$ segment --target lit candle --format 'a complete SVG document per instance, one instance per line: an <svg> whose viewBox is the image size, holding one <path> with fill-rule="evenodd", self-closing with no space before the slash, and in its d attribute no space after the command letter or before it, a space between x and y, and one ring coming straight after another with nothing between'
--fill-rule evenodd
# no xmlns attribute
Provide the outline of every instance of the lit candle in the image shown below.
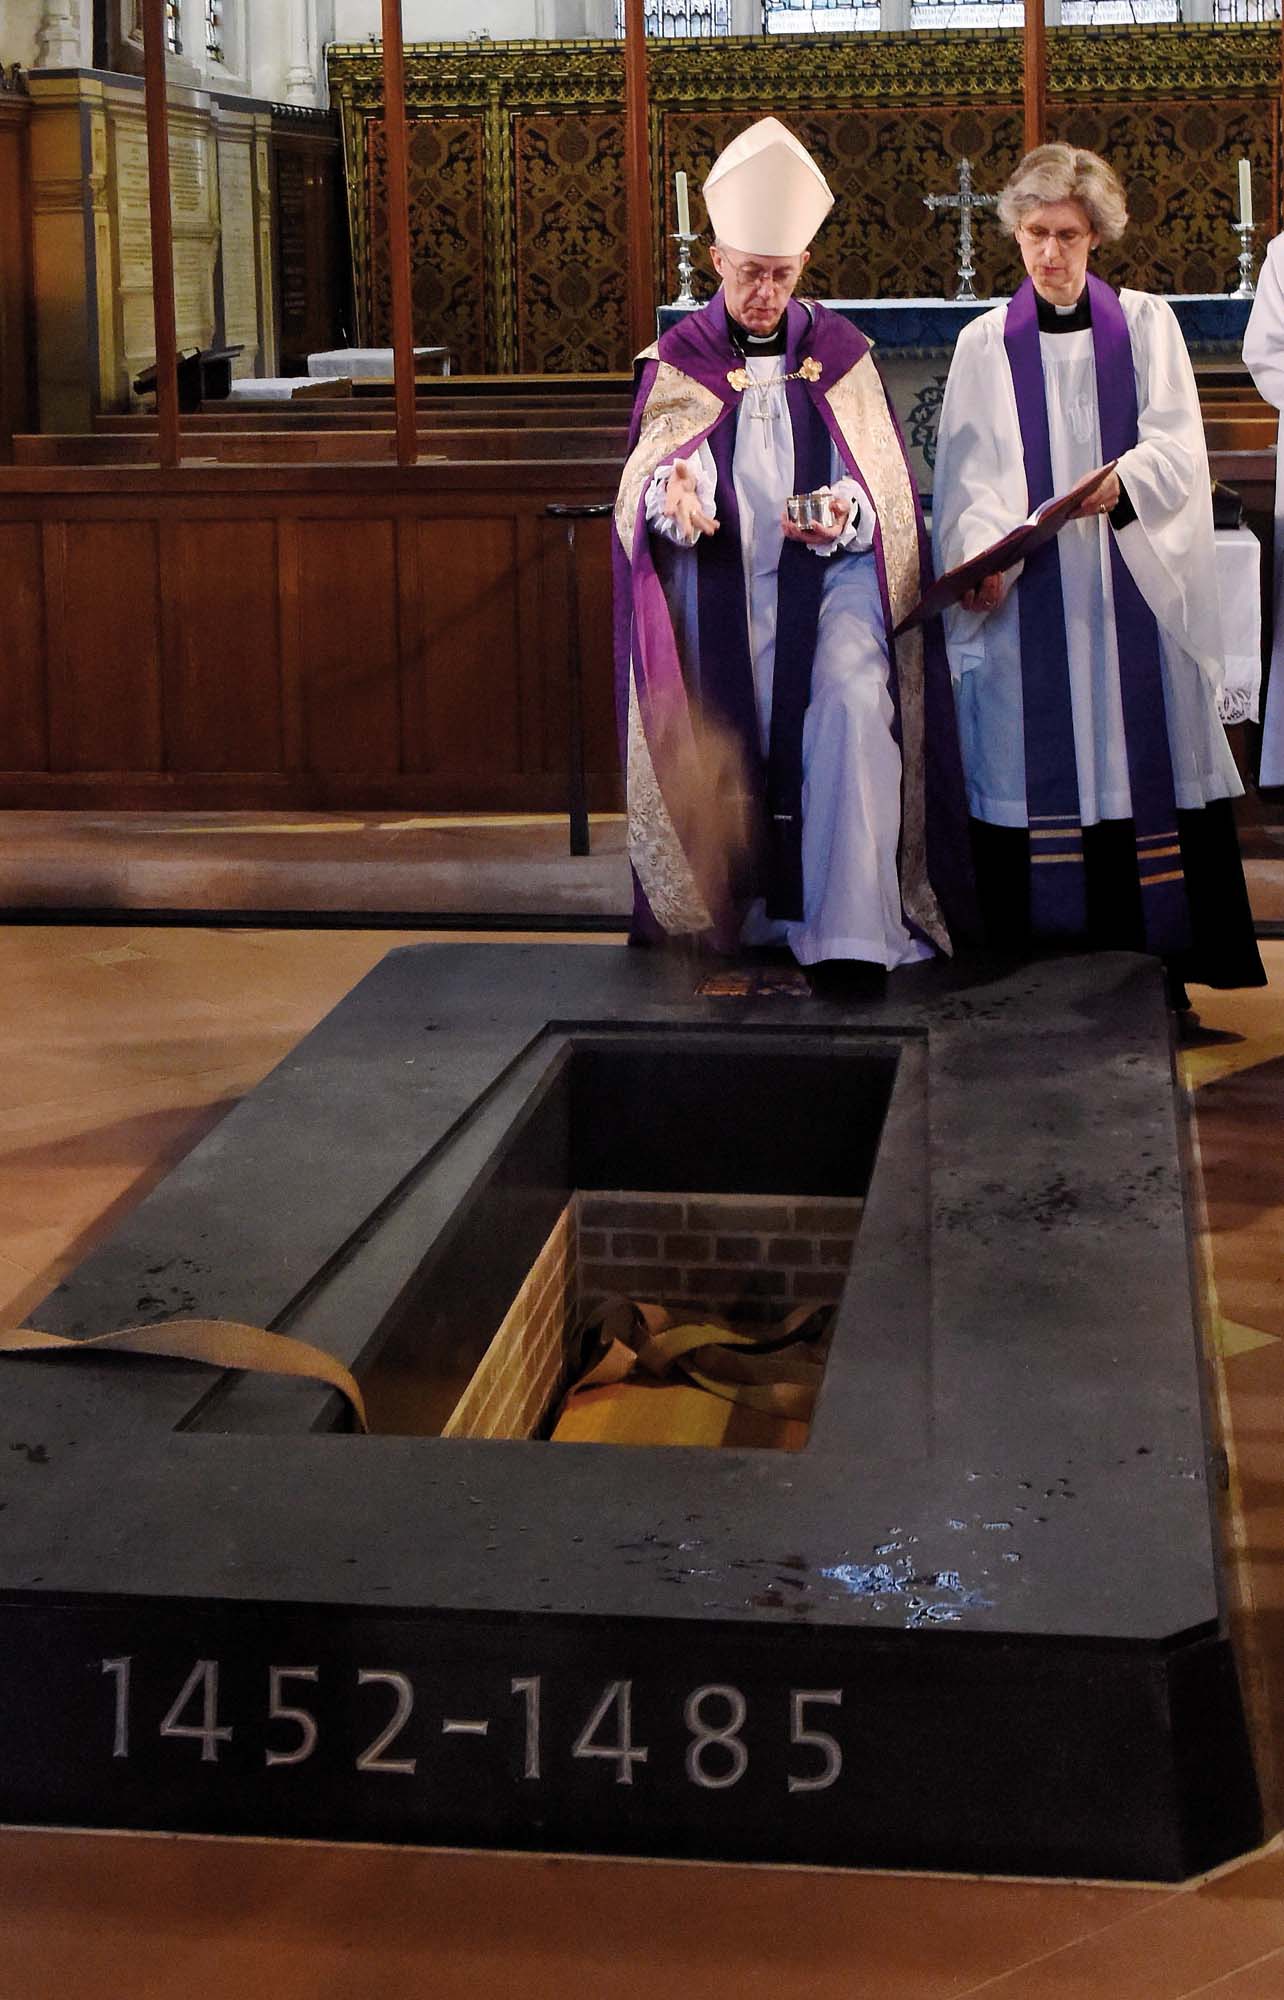
<svg viewBox="0 0 1284 2000"><path fill-rule="evenodd" d="M685 171L678 170L675 175L677 222L678 234L691 235L687 176ZM1241 166L1246 167L1248 162L1242 162ZM1241 179L1241 200L1243 184Z"/></svg>
<svg viewBox="0 0 1284 2000"><path fill-rule="evenodd" d="M1243 226L1251 226L1253 222L1251 186L1251 172L1249 159L1241 157L1238 162L1238 179L1240 214L1240 221Z"/></svg>

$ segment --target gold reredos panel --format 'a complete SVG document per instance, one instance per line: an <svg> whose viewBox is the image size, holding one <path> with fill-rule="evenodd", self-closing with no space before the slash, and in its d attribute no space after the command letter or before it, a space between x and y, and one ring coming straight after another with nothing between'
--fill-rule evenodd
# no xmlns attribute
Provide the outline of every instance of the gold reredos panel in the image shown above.
<svg viewBox="0 0 1284 2000"><path fill-rule="evenodd" d="M464 369L585 371L629 366L622 145L623 53L616 41L411 44L406 53L418 338L450 340ZM922 193L951 188L959 156L969 155L982 190L997 189L1022 149L1021 35L1010 30L661 41L649 45L650 139L657 208L652 229L660 297L675 295L673 171L684 167L697 190L722 145L750 119L770 110L786 118L815 154L836 192L836 205L816 241L808 289L816 296L925 297L953 292L954 230L922 207ZM1108 280L1171 293L1230 290L1235 281L1233 157L1251 158L1261 214L1279 213L1279 28L1150 27L1049 31L1049 133L1102 150L1123 175L1134 227L1098 267ZM389 307L382 244L382 77L378 51L365 44L330 48L331 93L342 115L362 338L386 340ZM1006 292L1020 273L1011 248L988 216L977 223L977 291Z"/></svg>

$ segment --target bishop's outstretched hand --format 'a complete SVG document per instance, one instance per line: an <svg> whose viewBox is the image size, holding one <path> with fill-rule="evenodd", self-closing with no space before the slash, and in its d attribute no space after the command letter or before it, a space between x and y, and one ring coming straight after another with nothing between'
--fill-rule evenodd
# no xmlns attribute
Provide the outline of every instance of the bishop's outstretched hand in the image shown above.
<svg viewBox="0 0 1284 2000"><path fill-rule="evenodd" d="M692 543L701 535L710 535L718 532L719 522L700 507L695 471L688 460L675 459L666 485L663 509L665 515L674 518Z"/></svg>

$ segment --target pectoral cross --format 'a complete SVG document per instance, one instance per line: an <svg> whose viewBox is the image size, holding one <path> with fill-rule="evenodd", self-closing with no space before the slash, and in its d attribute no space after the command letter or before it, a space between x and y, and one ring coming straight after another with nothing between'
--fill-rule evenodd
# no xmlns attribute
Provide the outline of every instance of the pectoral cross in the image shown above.
<svg viewBox="0 0 1284 2000"><path fill-rule="evenodd" d="M772 377L765 380L755 380L750 387L750 417L762 424L761 438L765 441L768 435L768 428L780 415L776 394L783 377Z"/></svg>
<svg viewBox="0 0 1284 2000"><path fill-rule="evenodd" d="M925 206L932 210L957 208L959 212L958 287L954 296L958 302L974 302L977 296L972 286L975 268L972 262L973 244L971 218L973 209L983 209L997 206L997 196L976 194L972 185L970 161L964 156L959 165L959 192L955 195L932 195L923 198Z"/></svg>

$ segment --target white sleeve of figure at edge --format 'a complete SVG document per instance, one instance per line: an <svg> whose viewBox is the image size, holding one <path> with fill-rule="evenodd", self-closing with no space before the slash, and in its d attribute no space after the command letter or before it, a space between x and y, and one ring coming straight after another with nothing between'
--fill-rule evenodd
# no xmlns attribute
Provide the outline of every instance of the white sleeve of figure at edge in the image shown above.
<svg viewBox="0 0 1284 2000"><path fill-rule="evenodd" d="M1284 236L1277 236L1269 245L1260 274L1243 344L1243 359L1261 395L1277 408L1284 409Z"/></svg>

